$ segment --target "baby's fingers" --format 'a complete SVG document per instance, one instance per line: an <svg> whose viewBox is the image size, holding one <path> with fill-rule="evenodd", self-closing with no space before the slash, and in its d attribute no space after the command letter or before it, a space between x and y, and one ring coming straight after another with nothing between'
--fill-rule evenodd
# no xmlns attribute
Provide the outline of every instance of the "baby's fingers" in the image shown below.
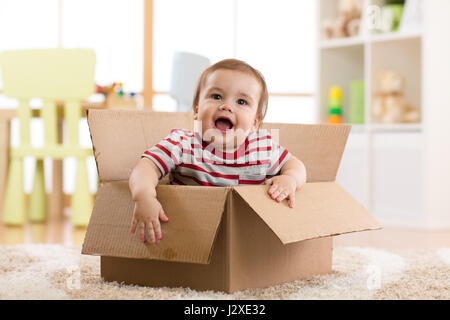
<svg viewBox="0 0 450 320"><path fill-rule="evenodd" d="M290 208L294 208L295 204L295 193L291 193L287 198L288 200L288 204Z"/></svg>
<svg viewBox="0 0 450 320"><path fill-rule="evenodd" d="M139 227L139 234L140 240L141 242L145 242L145 222L141 221L141 223L140 221L138 225Z"/></svg>
<svg viewBox="0 0 450 320"><path fill-rule="evenodd" d="M155 235L156 235L156 239L160 240L162 237L161 226L159 220L155 220L154 222L153 220L153 224Z"/></svg>
<svg viewBox="0 0 450 320"><path fill-rule="evenodd" d="M130 233L134 234L136 230L138 220L137 222L137 219L133 218L131 224L130 229Z"/></svg>
<svg viewBox="0 0 450 320"><path fill-rule="evenodd" d="M155 243L155 228L154 224L150 219L147 223L147 231L149 239L149 242L154 243Z"/></svg>
<svg viewBox="0 0 450 320"><path fill-rule="evenodd" d="M165 213L163 209L161 209L159 215L159 217L162 221L167 222L168 220L168 218Z"/></svg>
<svg viewBox="0 0 450 320"><path fill-rule="evenodd" d="M276 201L280 202L286 198L289 194L288 194L287 190L281 190L280 194L276 197Z"/></svg>
<svg viewBox="0 0 450 320"><path fill-rule="evenodd" d="M280 194L281 190L281 188L280 190L278 184L274 184L269 188L268 192L270 196L271 196L273 200L274 199Z"/></svg>

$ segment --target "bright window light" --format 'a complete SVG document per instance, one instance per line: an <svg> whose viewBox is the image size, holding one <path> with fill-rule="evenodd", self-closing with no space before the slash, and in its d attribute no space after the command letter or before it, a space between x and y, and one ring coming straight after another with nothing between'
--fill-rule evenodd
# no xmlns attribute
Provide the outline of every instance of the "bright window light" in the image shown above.
<svg viewBox="0 0 450 320"><path fill-rule="evenodd" d="M155 91L169 91L172 59L175 51L186 51L206 56L213 62L228 58L233 56L233 1L221 0L154 0L154 38L153 85Z"/></svg>
<svg viewBox="0 0 450 320"><path fill-rule="evenodd" d="M236 47L237 57L249 63L262 72L266 80L269 92L286 93L312 93L315 89L315 58L317 54L316 49L316 1L306 0L237 0L237 18Z"/></svg>
<svg viewBox="0 0 450 320"><path fill-rule="evenodd" d="M303 0L196 0L189 1L176 0L154 0L154 38L153 85L155 92L169 92L173 55L175 51L187 51L206 56L214 63L222 59L233 57L244 60L262 72L266 80L269 92L278 93L314 94L316 86L316 5L315 1ZM271 96L271 100L276 108L268 112L266 121L274 122L315 123L314 97ZM153 109L161 111L174 111L177 107L168 95L159 95L153 99Z"/></svg>
<svg viewBox="0 0 450 320"><path fill-rule="evenodd" d="M7 50L44 48L57 46L58 38L58 19L57 15L58 5L58 0L42 0L38 1L32 0L0 0L0 51Z"/></svg>
<svg viewBox="0 0 450 320"><path fill-rule="evenodd" d="M144 0L138 0L130 1L122 0L62 0L62 47L81 47L94 49L97 57L96 74L96 82L101 85L107 85L113 82L122 82L126 91L140 92L143 88L143 37L144 15Z"/></svg>

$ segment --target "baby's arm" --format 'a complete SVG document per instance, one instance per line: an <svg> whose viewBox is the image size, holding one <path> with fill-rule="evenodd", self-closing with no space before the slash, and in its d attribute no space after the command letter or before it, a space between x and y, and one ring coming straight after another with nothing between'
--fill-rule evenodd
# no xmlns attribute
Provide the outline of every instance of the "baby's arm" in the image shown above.
<svg viewBox="0 0 450 320"><path fill-rule="evenodd" d="M295 204L295 192L301 188L306 182L306 169L302 161L293 156L292 156L286 162L281 169L281 174L270 179L265 182L271 186L268 191L269 195L275 200L279 202L286 198L288 199L288 203L291 208L293 208Z"/></svg>
<svg viewBox="0 0 450 320"><path fill-rule="evenodd" d="M145 228L147 228L148 234L152 243L155 243L155 235L158 240L162 238L161 228L159 218L163 221L168 221L168 219L164 212L162 207L156 197L156 187L161 174L157 166L148 158L142 158L135 167L134 167L129 180L129 186L135 205L132 222L131 223L130 232L134 234L137 227L139 228L140 240L141 242L145 242Z"/></svg>

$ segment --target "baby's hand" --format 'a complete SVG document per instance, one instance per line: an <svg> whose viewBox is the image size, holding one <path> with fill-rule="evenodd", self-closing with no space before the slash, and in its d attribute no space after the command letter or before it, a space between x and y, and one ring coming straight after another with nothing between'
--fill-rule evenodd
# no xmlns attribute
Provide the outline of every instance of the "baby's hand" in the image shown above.
<svg viewBox="0 0 450 320"><path fill-rule="evenodd" d="M149 196L136 201L134 210L133 217L131 224L130 231L133 235L135 232L137 227L139 227L140 241L145 243L145 230L146 228L151 242L154 243L156 239L162 239L162 234L161 230L160 219L165 222L167 222L168 218L165 214L163 209L156 197Z"/></svg>
<svg viewBox="0 0 450 320"><path fill-rule="evenodd" d="M293 208L295 204L295 192L297 187L295 178L294 178L289 175L279 175L266 180L266 184L271 185L267 193L271 196L271 198L279 202L287 198L289 207Z"/></svg>

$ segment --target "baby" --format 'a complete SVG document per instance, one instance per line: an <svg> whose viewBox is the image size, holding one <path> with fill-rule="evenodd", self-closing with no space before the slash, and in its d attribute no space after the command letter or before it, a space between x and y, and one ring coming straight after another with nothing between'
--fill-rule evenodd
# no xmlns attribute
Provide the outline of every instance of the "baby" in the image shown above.
<svg viewBox="0 0 450 320"><path fill-rule="evenodd" d="M258 130L266 112L268 100L268 92L264 78L259 72L243 61L228 58L208 67L199 78L193 102L194 120L194 131L175 129L164 139L144 153L130 175L129 186L135 205L130 231L133 235L139 227L140 241L145 242L145 231L147 230L149 239L152 243L162 238L160 221L167 222L168 218L156 197L156 187L159 180L169 173L170 184L213 186L249 185L269 184L268 193L273 200L280 202L286 198L290 207L295 207L295 193L306 181L306 169L302 162L272 140L267 131Z"/></svg>

